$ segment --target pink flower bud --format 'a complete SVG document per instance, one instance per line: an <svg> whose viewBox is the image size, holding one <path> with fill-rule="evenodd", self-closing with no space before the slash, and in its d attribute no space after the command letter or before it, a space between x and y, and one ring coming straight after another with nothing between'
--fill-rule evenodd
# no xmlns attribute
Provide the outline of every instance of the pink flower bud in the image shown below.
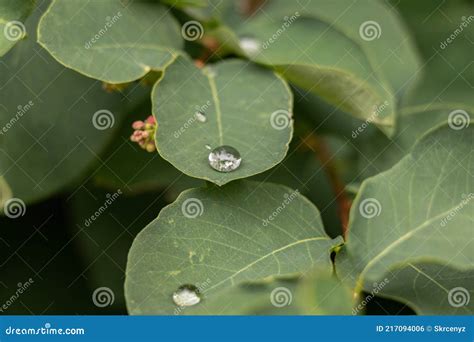
<svg viewBox="0 0 474 342"><path fill-rule="evenodd" d="M156 122L155 118L151 115L144 121L149 124L154 125L156 124Z"/></svg>
<svg viewBox="0 0 474 342"><path fill-rule="evenodd" d="M145 124L143 121L135 121L134 123L133 121L132 127L134 130L138 130L143 128Z"/></svg>

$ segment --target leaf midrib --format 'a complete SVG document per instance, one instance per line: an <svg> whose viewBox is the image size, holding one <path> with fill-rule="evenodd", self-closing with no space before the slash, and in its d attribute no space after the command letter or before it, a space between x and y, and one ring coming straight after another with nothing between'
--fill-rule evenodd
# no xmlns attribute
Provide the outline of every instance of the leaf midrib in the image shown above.
<svg viewBox="0 0 474 342"><path fill-rule="evenodd" d="M219 286L225 282L232 279L237 275L241 273L265 259L278 253L282 251L297 245L303 243L320 240L330 240L330 237L317 237L313 238L309 238L301 240L295 241L266 254L237 271L233 274L227 277L221 281L206 290L205 293Z"/></svg>
<svg viewBox="0 0 474 342"><path fill-rule="evenodd" d="M415 266L411 263L408 264L408 265L417 272L425 277L441 289L447 294L449 294L449 290L446 288L440 283L433 278L425 272L422 271L422 270ZM460 307L469 314L472 313L464 306Z"/></svg>
<svg viewBox="0 0 474 342"><path fill-rule="evenodd" d="M206 78L207 77L209 84L213 100L216 110L216 119L218 132L219 140L219 145L223 145L223 137L222 118L221 107L217 89L214 78L213 76L208 74L209 73L205 73Z"/></svg>
<svg viewBox="0 0 474 342"><path fill-rule="evenodd" d="M414 235L425 228L430 226L434 222L447 215L448 214L462 203L462 200L461 202L426 221L406 233L399 238L394 241L386 247L380 252L369 262L367 264L364 268L359 277L359 281L364 279L365 274L367 273L369 269L396 247L400 244L407 240Z"/></svg>

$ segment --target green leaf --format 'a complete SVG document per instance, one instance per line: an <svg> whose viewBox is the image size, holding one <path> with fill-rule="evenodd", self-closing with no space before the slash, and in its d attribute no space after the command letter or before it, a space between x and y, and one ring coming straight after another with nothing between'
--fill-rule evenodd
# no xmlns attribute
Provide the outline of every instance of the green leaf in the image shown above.
<svg viewBox="0 0 474 342"><path fill-rule="evenodd" d="M244 24L238 31L239 36L254 41L255 46L249 50L241 39L241 47L252 60L273 67L292 83L300 87L317 94L330 103L361 119L369 118L385 132L392 135L394 129L396 104L399 96L415 77L419 67L419 60L405 29L398 18L390 9L380 2L372 1L362 1L355 3L349 0L336 2L320 1L310 1L301 5L286 1L276 1L264 8L264 12Z"/></svg>
<svg viewBox="0 0 474 342"><path fill-rule="evenodd" d="M474 304L472 299L474 295L474 289L472 285L474 281L474 270L461 269L444 264L428 261L416 263L410 263L391 270L390 272L386 274L387 282L380 295L399 301L407 303L419 314L430 315L472 315L474 311Z"/></svg>
<svg viewBox="0 0 474 342"><path fill-rule="evenodd" d="M419 71L422 76L422 82L417 85L417 90L410 95L409 105L417 105L432 102L455 102L473 105L472 89L474 85L474 72L472 72L472 61L471 54L474 37L474 29L472 25L472 15L474 11L474 4L470 2L448 2L441 0L423 2L406 2L392 1L407 23L415 39L420 52L424 59L423 68Z"/></svg>
<svg viewBox="0 0 474 342"><path fill-rule="evenodd" d="M133 81L143 77L152 70L162 70L173 61L177 54L176 50L182 48L182 40L178 24L171 15L168 9L157 3L143 1L124 2L113 0L89 1L85 3L79 0L54 0L40 22L38 40L58 61L66 66L86 75L110 83L124 83Z"/></svg>
<svg viewBox="0 0 474 342"><path fill-rule="evenodd" d="M447 125L443 125L425 135L415 146L410 154L406 156L390 170L367 180L363 183L351 209L348 239L342 254L337 257L337 269L344 278L353 278L359 290L371 291L372 284L378 282L396 269L405 268L410 264L424 262L472 272L474 261L474 246L471 237L474 218L473 202L474 190L472 174L474 166L471 156L474 145L474 127L467 127L463 129L454 129ZM403 281L405 286L399 289L398 297L423 313L433 313L434 304L413 298L412 291L406 284L418 282L417 277L426 278L435 286L441 287L445 281L443 272L437 274L428 271L429 277L418 272L415 278L397 278L398 283ZM464 313L466 308L439 307L437 313ZM439 301L434 296L431 301ZM379 295L385 294L383 288Z"/></svg>
<svg viewBox="0 0 474 342"><path fill-rule="evenodd" d="M27 33L24 22L34 7L35 0L24 0L20 1L14 0L0 0L0 57L6 54L17 42L25 37Z"/></svg>
<svg viewBox="0 0 474 342"><path fill-rule="evenodd" d="M131 103L122 96L103 92L100 84L63 67L36 43L34 33L19 43L0 63L0 79L2 98L0 109L0 173L9 185L14 196L26 202L38 201L62 189L80 178L93 164L101 160L100 155L125 116L126 112L136 99L140 99L145 95L139 87L127 95ZM34 29L42 11L39 7L36 12L27 22L28 30Z"/></svg>
<svg viewBox="0 0 474 342"><path fill-rule="evenodd" d="M331 236L337 236L342 234L341 224L337 199L337 194L331 184L331 180L327 172L327 165L323 165L314 151L306 147L302 141L302 137L295 136L293 140L286 158L282 162L266 172L255 176L251 178L252 180L275 183L287 186L294 189L298 189L300 193L306 197L321 210L322 219L325 224L326 232ZM329 136L318 136L321 140L330 144L330 150L332 154L330 157L331 163L337 166L340 176L347 166L345 164L349 158L348 145L341 141Z"/></svg>
<svg viewBox="0 0 474 342"><path fill-rule="evenodd" d="M168 5L174 8L184 9L189 7L193 8L194 7L206 7L208 1L204 0L160 0L162 4Z"/></svg>
<svg viewBox="0 0 474 342"><path fill-rule="evenodd" d="M292 95L285 81L272 72L258 66L241 61L235 60L221 62L204 69L198 69L187 58L179 57L166 71L163 77L156 85L152 95L153 111L159 127L156 134L156 142L160 155L184 173L190 176L207 180L222 185L230 181L260 173L279 163L287 152L293 129L291 117ZM213 149L223 145L230 145L239 152L242 158L241 165L236 170L226 173L219 172L210 167L208 160L209 151L206 144ZM206 122L200 122L196 116L196 112L200 112L206 116Z"/></svg>
<svg viewBox="0 0 474 342"><path fill-rule="evenodd" d="M183 308L177 308L174 312L189 315L203 315L208 314L231 315L336 315L351 314L352 306L352 292L331 274L333 270L323 269L316 269L303 276L297 275L282 277L270 277L254 281L244 282L220 292L217 296L205 301L195 307ZM206 295L206 288L202 285L202 292Z"/></svg>
<svg viewBox="0 0 474 342"><path fill-rule="evenodd" d="M0 176L0 208L3 208L6 201L12 198L12 193L10 188L8 185L8 184L4 178Z"/></svg>
<svg viewBox="0 0 474 342"><path fill-rule="evenodd" d="M355 144L357 149L361 155L359 162L359 180L375 175L390 168L394 165L403 157L409 153L416 141L432 128L444 124L449 124L455 127L463 128L462 127L470 124L474 118L474 108L468 105L460 103L426 103L426 104L415 106L408 106L400 110L399 125L399 129L395 136L390 139L377 131L368 129L368 132L363 132L355 138Z"/></svg>
<svg viewBox="0 0 474 342"><path fill-rule="evenodd" d="M340 238L332 240L326 235L318 210L306 199L298 193L282 186L243 181L232 183L223 188L214 186L190 190L181 194L175 202L161 211L158 217L138 235L131 248L127 266L125 290L128 309L131 314L172 314L177 307L173 302L172 295L181 285L205 286L203 302L211 299L230 287L241 282L257 280L270 276L294 274L307 271L316 266L331 270L330 252L342 242Z"/></svg>

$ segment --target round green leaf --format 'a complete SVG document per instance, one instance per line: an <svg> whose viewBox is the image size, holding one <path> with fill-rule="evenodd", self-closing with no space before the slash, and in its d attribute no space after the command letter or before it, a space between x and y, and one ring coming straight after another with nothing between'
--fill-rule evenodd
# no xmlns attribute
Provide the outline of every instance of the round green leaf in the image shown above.
<svg viewBox="0 0 474 342"><path fill-rule="evenodd" d="M15 44L26 36L27 32L24 22L27 17L33 9L36 0L24 0L20 1L14 0L0 0L0 57L6 54Z"/></svg>
<svg viewBox="0 0 474 342"><path fill-rule="evenodd" d="M342 242L340 238L332 240L325 233L319 213L315 206L297 192L278 185L243 181L230 184L222 188L214 186L184 191L174 203L162 210L157 218L138 235L131 248L127 265L125 291L130 314L172 314L179 307L173 302L172 295L182 285L191 285L201 289L203 302L211 299L230 287L243 281L252 281L271 276L294 274L307 271L316 266L331 269L330 252ZM179 313L187 311L178 309Z"/></svg>
<svg viewBox="0 0 474 342"><path fill-rule="evenodd" d="M37 44L34 33L19 43L0 63L0 78L2 102L0 106L0 173L9 185L13 195L25 202L39 201L77 180L92 164L101 160L100 156L133 103L145 95L139 88L132 93L127 94L127 100L118 94L111 94L102 90L99 83L65 68L54 60L50 55ZM28 29L35 28L42 11L39 7L26 24Z"/></svg>
<svg viewBox="0 0 474 342"><path fill-rule="evenodd" d="M416 77L419 70L420 62L411 40L407 38L407 32L396 14L385 5L376 1L310 1L302 3L276 0L271 2L256 16L237 29L237 34L241 37L240 46L236 48L254 61L273 67L292 83L306 90L321 96L324 100L361 119L368 119L390 135L394 132L397 99Z"/></svg>
<svg viewBox="0 0 474 342"><path fill-rule="evenodd" d="M208 314L233 315L350 315L352 308L352 291L338 280L332 273L332 268L317 268L308 274L283 277L270 277L255 281L243 282L220 292L217 296L205 301L199 306L178 309L174 312L181 312L187 315L204 315Z"/></svg>
<svg viewBox="0 0 474 342"><path fill-rule="evenodd" d="M180 56L166 71L163 77L156 85L152 94L153 112L158 123L156 138L157 147L160 155L185 174L221 185L233 180L247 177L267 170L280 162L286 155L293 131L292 114L292 95L285 81L271 71L247 62L235 60L221 62L204 69L197 69L190 60ZM226 144L238 150L242 158L241 166L232 172L224 173L216 171L209 165L208 156L210 152L208 148L212 149ZM200 120L198 116L205 116L205 120Z"/></svg>
<svg viewBox="0 0 474 342"><path fill-rule="evenodd" d="M474 146L474 127L454 128L446 124L425 135L415 146L413 151L391 169L364 182L351 209L348 240L339 261L339 271L343 277L356 280L357 290L371 291L373 284L390 275L394 269L402 269L414 263L426 262L439 264L448 267L472 272L474 263L474 241L472 237L472 228L474 220L474 189L472 173L474 169L472 154ZM397 278L398 282L404 282L406 293L411 291L406 283L417 282L418 277L428 279L432 286L444 287L443 272L419 272L414 268L410 271L401 274L416 274L415 279ZM433 313L434 306L410 295L405 296L401 289L397 296L410 303L422 313ZM438 307L437 314L458 312L463 313L467 307L451 307ZM459 286L463 283L458 272ZM427 287L419 291L428 291ZM383 288L378 294L384 294Z"/></svg>
<svg viewBox="0 0 474 342"><path fill-rule="evenodd" d="M48 10L43 17L39 25L39 33L38 40L58 61L66 66L86 75L110 83L124 83L133 81L143 77L152 70L163 70L176 56L176 49L180 49L182 45L182 40L179 27L169 10L156 2L104 0L97 1L65 0L53 0Z"/></svg>

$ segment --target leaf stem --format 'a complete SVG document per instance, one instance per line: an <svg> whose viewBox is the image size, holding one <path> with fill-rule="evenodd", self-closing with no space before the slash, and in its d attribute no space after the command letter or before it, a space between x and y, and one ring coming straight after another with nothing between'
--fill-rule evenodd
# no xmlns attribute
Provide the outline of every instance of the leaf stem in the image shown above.
<svg viewBox="0 0 474 342"><path fill-rule="evenodd" d="M304 138L304 142L315 154L325 171L330 181L338 206L338 212L342 227L342 234L345 240L346 239L348 231L349 212L351 207L352 202L345 192L345 185L343 181L340 177L335 164L333 160L333 156L327 143L320 137L313 133L312 133Z"/></svg>

